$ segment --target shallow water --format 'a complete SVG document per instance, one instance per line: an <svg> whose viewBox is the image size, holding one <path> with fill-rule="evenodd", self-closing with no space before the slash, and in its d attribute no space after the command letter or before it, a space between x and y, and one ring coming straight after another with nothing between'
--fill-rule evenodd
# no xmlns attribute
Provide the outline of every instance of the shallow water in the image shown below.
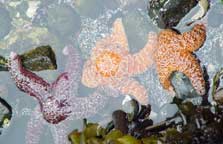
<svg viewBox="0 0 223 144"><path fill-rule="evenodd" d="M54 48L57 59L58 69L54 71L48 71L38 72L38 75L51 82L57 77L59 73L63 72L66 60L62 52L63 47L69 44L76 45L81 54L83 60L88 59L95 42L111 32L111 25L116 18L121 16L129 42L130 52L134 53L138 51L145 45L147 37L147 33L152 31L156 32L160 31L153 24L147 15L147 0L93 0L89 2L89 0L32 0L15 1L5 0L0 0L0 8L7 9L10 15L11 20L10 22L12 26L6 25L0 25L0 29L10 29L0 40L0 54L6 56L12 51L19 53L23 52L38 46L49 44ZM30 118L30 115L37 103L33 98L18 90L10 78L8 72L0 72L0 96L6 99L13 108L13 116L10 126L3 133L0 137L0 143L15 144L21 144L25 143L25 135L27 124ZM223 53L223 4L217 1L212 1L211 8L207 15L208 22L207 33L207 39L204 45L195 53L200 60L202 65L206 67L210 79L223 65L222 61ZM155 66L144 73L136 77L146 88L149 95L149 101L152 106L153 112L152 118L157 122L162 120L169 116L173 115L176 110L176 106L168 104L172 98L161 86L156 75ZM105 123L109 120L111 112L121 107L121 103L125 97L120 95L118 98L112 98L106 108L96 115L91 117L90 120L95 121L101 121L101 123ZM41 138L41 144L46 144L53 143L52 133L55 132L54 127L48 127L43 132ZM95 89L90 89L80 84L79 95L87 95L93 92ZM82 120L74 120L70 125L70 129L81 128ZM181 22L177 28L183 31L185 28ZM73 12L74 8L80 15L80 20ZM197 10L195 8L191 15ZM49 14L52 19L49 19ZM1 20L5 17L0 17Z"/></svg>

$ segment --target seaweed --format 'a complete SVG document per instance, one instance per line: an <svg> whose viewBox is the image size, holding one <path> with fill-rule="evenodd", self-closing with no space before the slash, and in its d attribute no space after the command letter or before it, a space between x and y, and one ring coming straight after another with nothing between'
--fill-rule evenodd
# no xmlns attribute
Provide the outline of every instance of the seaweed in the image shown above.
<svg viewBox="0 0 223 144"><path fill-rule="evenodd" d="M32 71L33 71L52 70L57 69L56 58L55 54L53 50L50 46L42 46L38 47L20 55L21 56L21 60L24 67ZM2 56L0 56L0 71L8 71L7 64L7 59Z"/></svg>
<svg viewBox="0 0 223 144"><path fill-rule="evenodd" d="M92 139L97 140L97 144L127 144L125 143L132 144L145 144L156 143L160 142L166 144L204 144L219 144L223 143L222 137L223 133L222 126L223 128L223 107L222 103L223 95L222 91L218 94L222 89L221 82L223 74L223 68L213 77L212 94L213 98L218 103L214 104L208 102L206 103L195 104L190 101L186 98L182 99L175 97L172 102L172 103L177 105L178 109L174 116L170 117L165 120L158 123L153 123L153 121L149 118L151 109L150 106L140 105L136 100L131 100L130 102L133 107L132 111L128 113L122 110L117 110L113 112L112 117L112 121L104 128L97 123L91 124L86 123L82 132L76 130L71 133L68 137L72 144L78 144L83 141L80 141L84 136L86 144L91 143L87 140ZM222 96L218 99L216 99L216 94ZM200 98L205 99L205 96ZM84 132L87 130L89 133ZM91 126L94 125L94 128Z"/></svg>

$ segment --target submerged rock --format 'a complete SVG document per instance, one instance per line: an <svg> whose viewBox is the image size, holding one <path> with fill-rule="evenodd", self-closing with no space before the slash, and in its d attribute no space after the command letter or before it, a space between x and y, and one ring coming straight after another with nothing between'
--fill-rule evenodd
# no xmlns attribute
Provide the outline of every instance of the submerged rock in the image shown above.
<svg viewBox="0 0 223 144"><path fill-rule="evenodd" d="M222 4L217 4L213 5L211 10L209 11L208 18L208 25L215 28L219 28L222 23L223 23L223 19L221 18L223 14L223 10L222 12L223 6L223 1Z"/></svg>
<svg viewBox="0 0 223 144"><path fill-rule="evenodd" d="M76 8L78 13L82 16L87 17L91 17L89 18L95 19L97 18L108 10L114 10L119 7L121 7L119 0L88 0L75 0L75 8Z"/></svg>
<svg viewBox="0 0 223 144"><path fill-rule="evenodd" d="M149 3L148 9L149 11L149 15L157 24L160 28L170 28L176 26L180 21L192 8L196 6L198 2L195 0L150 0Z"/></svg>
<svg viewBox="0 0 223 144"><path fill-rule="evenodd" d="M191 83L189 78L184 74L179 72L175 72L172 74L171 81L174 87L175 93L176 91L176 96L179 98L183 99L197 97L199 96L196 92Z"/></svg>
<svg viewBox="0 0 223 144"><path fill-rule="evenodd" d="M4 38L10 31L11 29L11 18L8 11L4 8L0 6L0 39Z"/></svg>
<svg viewBox="0 0 223 144"><path fill-rule="evenodd" d="M137 52L143 47L144 47L148 39L148 33L151 31L156 31L155 27L152 27L152 24L148 21L148 17L147 14L142 11L138 10L134 11L132 11L128 13L125 14L123 18L123 22L127 36L130 49L131 52L133 53Z"/></svg>
<svg viewBox="0 0 223 144"><path fill-rule="evenodd" d="M66 4L62 5L56 5L51 8L50 7L47 11L47 23L49 31L56 35L61 39L65 40L65 41L71 36L76 34L80 29L80 25L81 25L80 21L80 17L73 8L68 5L64 5Z"/></svg>
<svg viewBox="0 0 223 144"><path fill-rule="evenodd" d="M103 6L103 2L100 0L76 0L75 3L75 5L77 9L78 13L80 13L81 16L85 16L93 18L97 18L104 10Z"/></svg>

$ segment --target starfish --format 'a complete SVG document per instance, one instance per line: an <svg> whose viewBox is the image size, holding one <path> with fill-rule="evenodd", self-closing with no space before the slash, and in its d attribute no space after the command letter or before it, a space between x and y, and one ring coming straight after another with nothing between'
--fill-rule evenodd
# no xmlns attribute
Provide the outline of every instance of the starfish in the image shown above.
<svg viewBox="0 0 223 144"><path fill-rule="evenodd" d="M206 91L205 88L205 81L203 75L202 69L200 66L199 62L193 54L193 52L197 50L202 46L205 41L206 37L206 30L204 25L202 24L196 24L193 28L193 29L187 32L180 34L173 30L169 29L168 29L161 31L158 37L159 46L155 54L155 59L157 67L157 71L159 78L160 82L164 88L168 90L173 92L173 88L171 84L170 79L171 74L175 71L178 71L183 73L190 79L191 83L199 95L204 95Z"/></svg>
<svg viewBox="0 0 223 144"><path fill-rule="evenodd" d="M140 103L144 104L148 104L147 92L145 88L136 80L132 77L138 74L145 72L153 63L152 56L155 49L154 47L157 45L157 35L154 33L150 33L148 36L148 41L144 48L139 51L139 52L132 54L129 53L128 43L127 39L122 22L122 20L118 18L115 21L113 25L113 30L111 34L107 36L96 42L96 46L92 49L92 53L90 58L85 62L83 70L82 79L82 83L86 86L91 88L95 88L99 86L109 86L119 91L123 94L127 94L135 97Z"/></svg>
<svg viewBox="0 0 223 144"><path fill-rule="evenodd" d="M27 131L26 140L26 144L38 144L39 142L41 133L44 131L44 125L48 125L53 133L56 144L68 144L67 133L68 135L70 129L66 128L67 123L73 119L80 119L88 117L94 114L104 106L109 97L114 94L115 95L111 89L103 87L99 87L94 93L87 97L78 97L78 86L81 79L81 62L79 54L75 50L72 46L69 46L64 49L64 54L68 56L68 62L65 69L66 72L62 73L56 80L56 81L51 84L46 81L42 78L37 75L26 69L21 65L21 61L20 56L13 52L10 55L8 66L9 66L9 71L18 88L31 96L35 97L39 103L35 109L33 113L29 122Z"/></svg>

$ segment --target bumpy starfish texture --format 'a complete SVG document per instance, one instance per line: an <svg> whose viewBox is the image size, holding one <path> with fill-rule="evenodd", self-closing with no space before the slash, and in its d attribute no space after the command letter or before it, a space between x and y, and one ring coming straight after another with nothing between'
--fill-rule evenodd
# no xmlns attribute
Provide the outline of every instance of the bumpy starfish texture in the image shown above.
<svg viewBox="0 0 223 144"><path fill-rule="evenodd" d="M88 117L96 113L104 107L109 97L119 94L109 88L101 87L97 88L94 93L87 97L78 97L78 86L81 79L81 62L80 57L73 47L69 46L64 49L64 54L68 55L68 62L66 66L65 72L60 75L54 83L50 84L43 79L37 75L29 71L22 67L20 58L17 54L12 52L10 56L9 63L9 71L18 88L31 96L34 96L39 102L40 106L38 105L34 112L28 125L27 136L27 144L39 144L40 135L43 129L43 125L48 125L54 133L55 143L59 144L63 143L64 144L68 143L67 135L70 131L64 127L70 120L75 119L80 119Z"/></svg>
<svg viewBox="0 0 223 144"><path fill-rule="evenodd" d="M100 86L110 86L113 88L118 90L124 94L133 95L139 102L143 104L147 104L148 102L147 92L145 88L136 80L132 77L137 74L145 72L153 63L152 57L156 46L157 46L157 35L154 33L150 33L148 36L148 42L143 49L141 49L138 53L132 54L129 53L128 42L121 19L117 19L113 25L113 32L109 35L102 39L96 42L96 46L92 49L92 53L90 58L85 62L82 77L82 82L85 86L93 88Z"/></svg>
<svg viewBox="0 0 223 144"><path fill-rule="evenodd" d="M184 73L190 80L193 86L199 95L204 95L206 91L205 88L205 81L203 75L202 69L200 66L199 62L193 54L193 52L197 50L202 46L205 41L206 37L206 30L204 25L202 24L196 24L191 31L185 32L181 34L177 33L177 32L170 29L165 30L161 31L158 37L159 46L155 54L155 59L157 66L157 71L160 81L164 88L168 90L173 91L173 88L171 84L170 79L171 74L175 71L178 71Z"/></svg>

